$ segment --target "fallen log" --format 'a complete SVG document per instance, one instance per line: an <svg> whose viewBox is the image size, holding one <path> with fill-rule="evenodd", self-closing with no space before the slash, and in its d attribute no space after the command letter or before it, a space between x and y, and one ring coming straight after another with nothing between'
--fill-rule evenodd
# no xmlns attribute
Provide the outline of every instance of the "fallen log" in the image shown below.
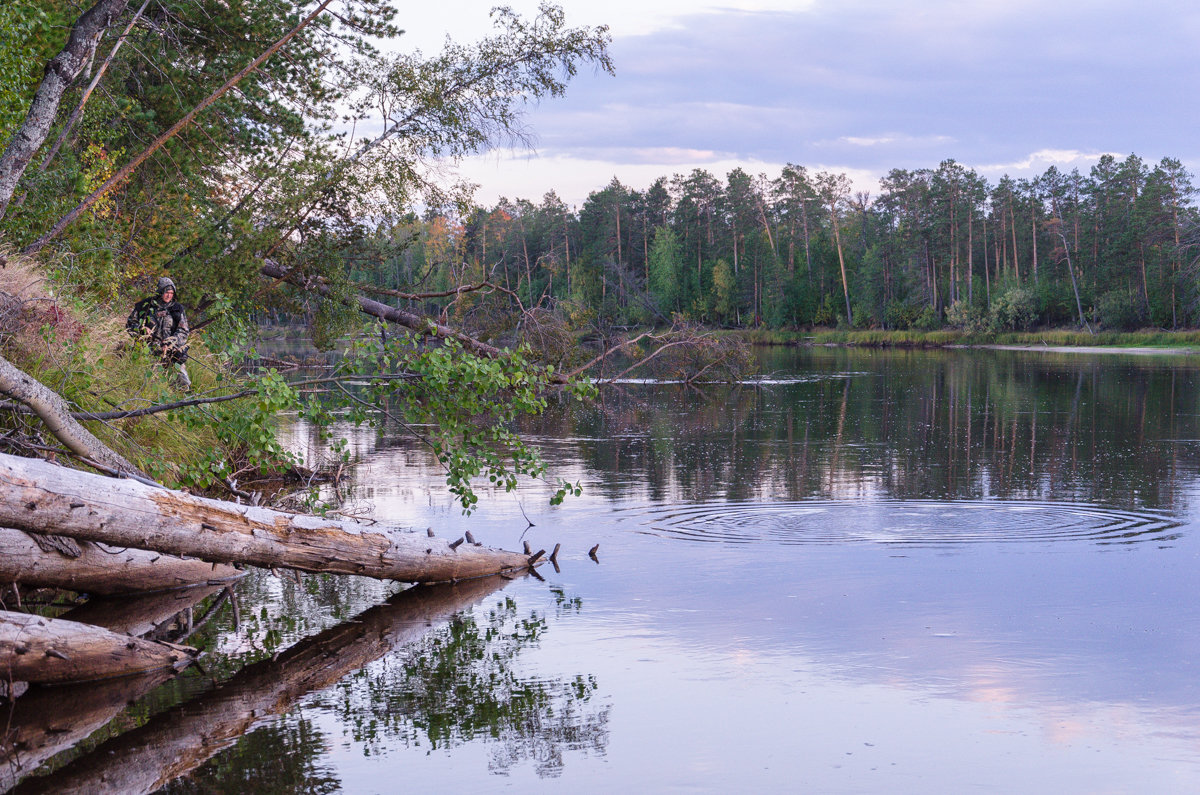
<svg viewBox="0 0 1200 795"><path fill-rule="evenodd" d="M244 573L230 566L133 548L108 548L85 542L78 546L79 555L75 558L59 552L44 550L35 538L18 529L0 527L0 582L9 583L15 582L32 587L48 587L104 595L157 591L239 579Z"/></svg>
<svg viewBox="0 0 1200 795"><path fill-rule="evenodd" d="M171 644L141 639L80 623L0 610L0 679L35 683L60 683L85 681L186 666L194 658L193 650Z"/></svg>
<svg viewBox="0 0 1200 795"><path fill-rule="evenodd" d="M87 738L122 712L132 703L176 675L172 667L151 672L99 681L61 685L34 685L4 708L4 727L0 735L0 791L8 791L24 775L35 769L46 760ZM116 632L131 635L144 635L223 587L219 585L173 590L142 596L95 598L61 616L59 620L89 623Z"/></svg>
<svg viewBox="0 0 1200 795"><path fill-rule="evenodd" d="M462 583L413 587L346 622L299 642L274 658L250 665L214 690L151 718L146 724L110 740L48 776L25 779L14 792L75 793L115 792L126 793L151 793L195 769L257 725L292 708L304 695L326 688L399 646L417 640L436 625L508 583L503 577L489 577Z"/></svg>
<svg viewBox="0 0 1200 795"><path fill-rule="evenodd" d="M348 574L411 582L443 582L526 569L531 565L525 555L473 545L454 550L449 542L384 525L366 525L225 502L148 486L131 479L106 478L35 459L0 454L0 524L27 530L199 558L214 562L297 569L310 572Z"/></svg>

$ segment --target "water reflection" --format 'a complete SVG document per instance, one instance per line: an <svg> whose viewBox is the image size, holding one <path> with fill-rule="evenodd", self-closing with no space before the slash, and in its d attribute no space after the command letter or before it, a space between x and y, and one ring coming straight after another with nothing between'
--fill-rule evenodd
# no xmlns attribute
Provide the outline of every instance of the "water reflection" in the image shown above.
<svg viewBox="0 0 1200 795"><path fill-rule="evenodd" d="M1173 530L1183 524L1172 514L1147 511L1129 511L1088 504L1005 500L975 501L887 500L864 502L817 500L805 502L725 502L642 507L617 511L617 519L634 523L643 532L696 541L738 543L774 543L787 545L872 543L901 546L947 547L960 544L1088 541L1099 544L1172 541L1178 537Z"/></svg>
<svg viewBox="0 0 1200 795"><path fill-rule="evenodd" d="M496 491L468 521L441 492L441 475L429 454L388 429L348 431L362 460L353 492L380 517L453 534L467 527L490 544L563 544L563 572L551 579L564 593L586 597L589 610L570 622L546 612L555 639L529 648L526 679L596 682L587 697L607 738L603 752L586 750L556 774L573 792L618 787L720 791L806 787L815 791L1191 791L1200 786L1200 686L1192 668L1200 647L1200 613L1195 600L1200 543L1193 500L1200 482L1199 370L1193 361L966 351L819 351L779 352L773 375L752 385L696 387L632 382L604 392L595 407L555 408L523 429L541 445L554 473L585 482L585 495L552 512L534 490L516 498ZM440 750L465 764L439 766L416 759L435 740L421 726L377 731L379 755L421 767L425 782L486 787L471 767L486 744L463 733L438 740ZM520 588L521 603L546 604L546 593ZM385 699L361 710L377 717L396 702ZM383 764L355 780L375 788ZM601 566L586 560L586 549L599 541ZM556 737L554 726L528 735ZM585 735L568 748L589 749Z"/></svg>
<svg viewBox="0 0 1200 795"><path fill-rule="evenodd" d="M109 724L104 733L110 738L47 775L26 779L16 791L29 792L275 791L329 792L341 787L320 762L328 747L328 737L311 721L293 711L300 701L341 718L368 754L385 738L436 748L488 736L495 745L494 759L497 770L534 758L542 775L553 775L562 768L565 752L584 749L604 753L607 713L588 704L598 685L584 674L570 680L521 678L510 667L524 649L538 645L548 620L537 612L521 614L513 598L502 599L480 616L461 612L508 583L502 577L406 589L379 605L241 669L217 687L162 712L146 715L137 726ZM19 698L8 729L13 755L8 767L15 777L55 751L79 740L119 712L128 702L168 677L121 680L73 697L71 688L41 689ZM580 603L558 593L559 615L579 610ZM46 738L62 733L74 723L68 740L49 744ZM397 645L412 647L400 658L386 657ZM86 721L78 711L86 703Z"/></svg>
<svg viewBox="0 0 1200 795"><path fill-rule="evenodd" d="M698 389L664 385L632 385L606 392L596 409L555 414L556 438L571 439L587 469L602 474L606 497L621 498L645 484L650 501L804 499L923 498L1079 499L1103 503L1172 507L1178 499L1178 474L1200 466L1200 435L1194 401L1200 376L1197 370L1077 358L1044 358L1010 352L819 351L802 353L794 366L816 372L811 377L785 383Z"/></svg>

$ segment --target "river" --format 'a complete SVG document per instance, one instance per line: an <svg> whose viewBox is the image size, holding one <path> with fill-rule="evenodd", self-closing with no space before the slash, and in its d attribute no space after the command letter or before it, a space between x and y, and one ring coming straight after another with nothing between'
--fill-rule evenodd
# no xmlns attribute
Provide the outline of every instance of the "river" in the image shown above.
<svg viewBox="0 0 1200 795"><path fill-rule="evenodd" d="M512 493L482 489L479 511L464 518L427 449L393 429L344 429L358 458L342 509L453 538L467 530L488 546L563 550L540 574L456 595L437 609L387 600L400 587L356 578L251 576L239 587L238 622L227 608L202 635L211 650L205 673L190 672L139 701L127 721L151 723L175 703L216 711L214 683L254 660L272 677L289 675L287 650L318 631L383 626L379 641L331 639L327 658L345 654L346 668L291 692L280 715L261 715L208 751L189 774L166 785L163 792L626 791L957 792L1180 792L1200 789L1200 507L1200 365L1192 358L991 351L780 350L762 352L764 376L751 383L700 387L632 381L607 387L591 407L555 406L523 428L558 476L581 481L585 494L550 508L550 486L533 482ZM307 450L311 431L297 420L288 427L289 444ZM84 765L90 747L120 730L109 728L77 753Z"/></svg>

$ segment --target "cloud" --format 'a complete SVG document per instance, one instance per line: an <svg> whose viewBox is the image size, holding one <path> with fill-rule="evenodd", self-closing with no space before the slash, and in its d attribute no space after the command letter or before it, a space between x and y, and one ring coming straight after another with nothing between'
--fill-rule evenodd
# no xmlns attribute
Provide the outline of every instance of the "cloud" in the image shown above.
<svg viewBox="0 0 1200 795"><path fill-rule="evenodd" d="M1062 150L1042 149L1017 160L1005 163L975 165L975 169L985 176L1022 175L1033 173L1041 174L1051 166L1068 171L1074 168L1084 170L1094 164L1106 153L1121 158L1123 154L1112 152L1097 152L1087 153L1074 150Z"/></svg>
<svg viewBox="0 0 1200 795"><path fill-rule="evenodd" d="M1170 155L1189 163L1200 162L1200 147L1192 132L1200 123L1200 109L1187 100L1200 86L1200 61L1191 53L1200 34L1200 5L1170 1L1131 8L1119 0L1070 0L1048 5L1025 0L998 3L951 0L816 0L800 4L746 0L723 7L659 3L660 16L643 14L635 3L601 10L621 23L614 27L615 78L584 73L573 81L565 99L544 102L528 113L540 156L560 165L543 178L576 181L565 169L603 163L610 173L594 189L625 167L635 174L657 165L665 176L694 164L741 162L752 172L760 164L824 164L834 170L881 174L892 168L932 167L950 157L990 174L1025 173L1051 166L1088 168L1102 152L1136 152L1150 161ZM535 196L545 191L540 183L526 192Z"/></svg>
<svg viewBox="0 0 1200 795"><path fill-rule="evenodd" d="M933 135L920 137L898 134L893 134L874 137L844 136L838 139L836 143L864 147L907 145L919 144L923 145L934 144L946 144L954 142L952 137L941 135Z"/></svg>

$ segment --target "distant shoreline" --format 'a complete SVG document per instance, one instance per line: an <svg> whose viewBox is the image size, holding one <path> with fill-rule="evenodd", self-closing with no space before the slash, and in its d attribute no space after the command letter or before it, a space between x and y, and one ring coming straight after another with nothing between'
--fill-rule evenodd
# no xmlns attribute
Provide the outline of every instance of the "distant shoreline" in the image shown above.
<svg viewBox="0 0 1200 795"><path fill-rule="evenodd" d="M1018 351L1033 351L1063 353L1122 354L1143 355L1193 355L1200 353L1200 349L1189 347L1130 347L1108 346L1043 345L1021 344L981 344L979 345L954 345L946 347L960 347Z"/></svg>

